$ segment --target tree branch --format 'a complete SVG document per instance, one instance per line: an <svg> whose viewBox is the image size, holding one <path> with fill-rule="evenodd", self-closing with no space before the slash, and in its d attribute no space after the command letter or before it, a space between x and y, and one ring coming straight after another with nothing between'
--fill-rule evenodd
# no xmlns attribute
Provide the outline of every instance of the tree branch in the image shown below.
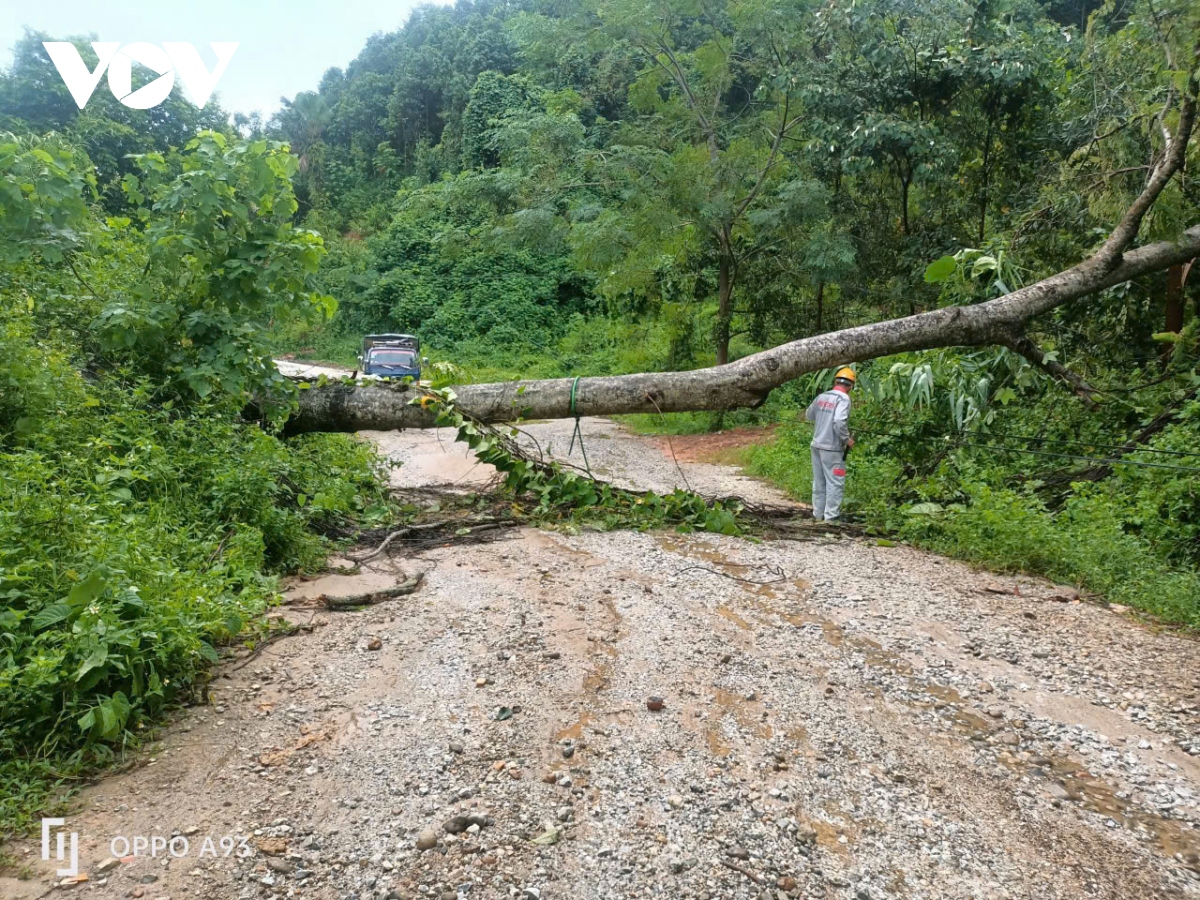
<svg viewBox="0 0 1200 900"><path fill-rule="evenodd" d="M1068 385L1073 392L1093 406L1097 405L1095 397L1101 392L1093 387L1079 375L1067 367L1056 361L1047 357L1045 353L1025 332L1017 330L1009 334L999 335L998 343L1028 360L1032 364L1055 379Z"/></svg>
<svg viewBox="0 0 1200 900"><path fill-rule="evenodd" d="M1162 156L1153 169L1141 194L1136 198L1095 256L1106 265L1115 266L1120 262L1121 255L1136 239L1142 220L1176 172L1183 168L1186 157L1186 151L1195 119L1197 96L1200 86L1197 67L1200 63L1200 41L1197 41L1193 53L1192 67L1180 108L1178 125L1173 136L1168 134Z"/></svg>

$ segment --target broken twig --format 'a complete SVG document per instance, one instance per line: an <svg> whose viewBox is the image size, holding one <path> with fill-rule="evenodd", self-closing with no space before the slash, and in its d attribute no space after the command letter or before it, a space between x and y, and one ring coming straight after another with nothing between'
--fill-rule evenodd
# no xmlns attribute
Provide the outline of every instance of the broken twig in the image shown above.
<svg viewBox="0 0 1200 900"><path fill-rule="evenodd" d="M745 868L730 860L724 858L719 861L727 867L743 875L748 878L757 885L763 885L764 881L759 877Z"/></svg>

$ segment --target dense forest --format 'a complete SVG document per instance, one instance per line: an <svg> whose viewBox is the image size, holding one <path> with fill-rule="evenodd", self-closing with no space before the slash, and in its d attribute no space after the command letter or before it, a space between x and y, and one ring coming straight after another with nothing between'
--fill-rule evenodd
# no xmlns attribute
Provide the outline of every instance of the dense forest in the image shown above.
<svg viewBox="0 0 1200 900"><path fill-rule="evenodd" d="M751 0L462 2L423 8L264 121L172 98L150 111L129 110L101 89L81 112L40 47L51 36L28 33L0 81L0 743L3 828L21 827L71 775L112 758L165 708L186 698L221 644L252 636L283 572L319 568L331 543L396 515L371 451L344 435L279 436L297 393L270 362L280 352L351 365L362 332L392 329L419 333L449 382L679 370L724 363L795 338L1003 296L1088 257L1143 190L1195 93L1200 7L1196 0L983 0ZM861 363L848 511L877 532L996 567L1045 574L1173 624L1200 627L1200 285L1183 264L1108 289L1036 319L1029 334L1037 353L990 346L905 354ZM804 498L808 490L808 433L797 417L829 373L786 384L754 411L631 418L633 428L701 431L741 424L778 424L773 441L747 451L746 467ZM1162 189L1140 225L1141 242L1171 238L1197 223L1196 141L1180 174Z"/></svg>

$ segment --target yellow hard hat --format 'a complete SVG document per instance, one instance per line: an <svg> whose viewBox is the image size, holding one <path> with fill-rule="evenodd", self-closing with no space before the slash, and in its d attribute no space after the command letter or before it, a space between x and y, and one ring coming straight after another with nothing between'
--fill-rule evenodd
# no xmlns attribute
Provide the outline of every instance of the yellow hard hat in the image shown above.
<svg viewBox="0 0 1200 900"><path fill-rule="evenodd" d="M835 373L835 380L844 379L849 381L852 383L856 382L856 375L853 369L849 367L842 367Z"/></svg>

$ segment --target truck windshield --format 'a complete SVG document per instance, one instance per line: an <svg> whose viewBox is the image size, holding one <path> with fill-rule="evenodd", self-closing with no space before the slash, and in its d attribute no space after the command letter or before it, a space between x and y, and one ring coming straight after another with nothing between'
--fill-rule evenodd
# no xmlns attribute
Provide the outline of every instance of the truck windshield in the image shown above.
<svg viewBox="0 0 1200 900"><path fill-rule="evenodd" d="M415 358L414 354L408 351L394 350L377 350L370 353L370 359L371 363L392 366L413 367L415 362Z"/></svg>

